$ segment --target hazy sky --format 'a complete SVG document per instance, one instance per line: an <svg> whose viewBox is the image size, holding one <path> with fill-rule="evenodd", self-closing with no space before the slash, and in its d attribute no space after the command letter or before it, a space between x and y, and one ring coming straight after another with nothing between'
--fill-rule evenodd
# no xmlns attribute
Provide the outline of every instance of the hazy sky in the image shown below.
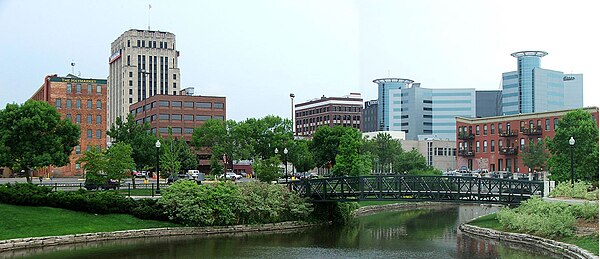
<svg viewBox="0 0 600 259"><path fill-rule="evenodd" d="M410 78L428 88L475 88L479 90L499 90L501 85L501 73L516 70L516 59L510 56L513 51L540 50L550 53L542 59L542 68L584 75L584 106L599 106L600 71L598 66L600 41L598 31L600 5L592 1L367 1L302 0L292 1L225 1L120 1L60 1L0 0L0 59L4 62L0 71L0 107L4 108L7 103L23 103L42 85L45 74L56 74L63 76L71 72L70 61L76 62L75 73L87 78L107 78L111 42L128 29L147 29L149 19L151 29L172 32L176 36L182 87L194 86L196 94L227 96L228 118L238 120L272 114L290 118L290 93L296 93L295 103L323 96L340 96L355 92L361 93L365 101L377 98L376 86L371 80L384 77Z"/></svg>

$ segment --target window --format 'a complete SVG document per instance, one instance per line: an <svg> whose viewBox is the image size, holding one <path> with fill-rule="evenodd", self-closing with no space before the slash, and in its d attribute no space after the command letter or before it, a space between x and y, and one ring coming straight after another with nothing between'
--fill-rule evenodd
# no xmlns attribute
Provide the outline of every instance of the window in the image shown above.
<svg viewBox="0 0 600 259"><path fill-rule="evenodd" d="M80 94L82 89L81 84L77 84L76 87L76 93Z"/></svg>
<svg viewBox="0 0 600 259"><path fill-rule="evenodd" d="M210 115L209 115L196 115L196 121L205 121L212 118L211 117Z"/></svg>
<svg viewBox="0 0 600 259"><path fill-rule="evenodd" d="M495 152L495 141L493 140L491 140L490 145L490 150L492 153Z"/></svg>
<svg viewBox="0 0 600 259"><path fill-rule="evenodd" d="M172 130L173 134L182 134L182 128L180 127L173 127Z"/></svg>
<svg viewBox="0 0 600 259"><path fill-rule="evenodd" d="M75 163L75 170L77 170L81 169L81 164L79 163Z"/></svg>
<svg viewBox="0 0 600 259"><path fill-rule="evenodd" d="M157 115L155 114L151 116L151 121L156 121Z"/></svg>
<svg viewBox="0 0 600 259"><path fill-rule="evenodd" d="M128 82L129 86L133 86L133 81L131 80L128 81L129 83ZM132 91L131 93L132 89L131 88L129 93L132 94Z"/></svg>
<svg viewBox="0 0 600 259"><path fill-rule="evenodd" d="M87 124L92 124L92 115L88 114L87 117Z"/></svg>
<svg viewBox="0 0 600 259"><path fill-rule="evenodd" d="M490 134L493 135L495 134L495 124L490 124Z"/></svg>
<svg viewBox="0 0 600 259"><path fill-rule="evenodd" d="M519 131L522 132L523 132L523 130L525 126L525 122L524 121L520 121L520 127Z"/></svg>
<svg viewBox="0 0 600 259"><path fill-rule="evenodd" d="M208 108L208 109L212 108L212 103L206 102L196 102L195 104L196 108Z"/></svg>
<svg viewBox="0 0 600 259"><path fill-rule="evenodd" d="M478 125L476 125L476 135L479 135L480 133L480 126Z"/></svg>
<svg viewBox="0 0 600 259"><path fill-rule="evenodd" d="M96 92L97 94L101 94L102 93L102 89L101 85L97 85L96 88Z"/></svg>
<svg viewBox="0 0 600 259"><path fill-rule="evenodd" d="M160 127L162 128L159 128L159 132L162 133L168 133L168 128L164 127Z"/></svg>
<svg viewBox="0 0 600 259"><path fill-rule="evenodd" d="M550 130L550 119L545 119L545 130L548 131Z"/></svg>
<svg viewBox="0 0 600 259"><path fill-rule="evenodd" d="M173 80L176 80L177 79L176 74L173 74Z"/></svg>
<svg viewBox="0 0 600 259"><path fill-rule="evenodd" d="M102 132L100 131L102 130L96 130L96 139L101 139Z"/></svg>
<svg viewBox="0 0 600 259"><path fill-rule="evenodd" d="M171 107L180 107L182 106L182 102L180 101L171 101Z"/></svg>
<svg viewBox="0 0 600 259"><path fill-rule="evenodd" d="M87 132L87 139L91 139L93 137L93 133L91 129L88 129Z"/></svg>
<svg viewBox="0 0 600 259"><path fill-rule="evenodd" d="M173 82L173 88L175 89L177 84L175 83L177 82Z"/></svg>
<svg viewBox="0 0 600 259"><path fill-rule="evenodd" d="M159 120L169 120L169 114L159 114Z"/></svg>
<svg viewBox="0 0 600 259"><path fill-rule="evenodd" d="M71 114L66 114L65 118L70 121L72 120L72 118Z"/></svg>
<svg viewBox="0 0 600 259"><path fill-rule="evenodd" d="M216 120L224 120L224 116L215 115L214 118Z"/></svg>
<svg viewBox="0 0 600 259"><path fill-rule="evenodd" d="M87 93L89 94L93 94L92 90L93 88L92 89L92 84L88 84L87 87Z"/></svg>
<svg viewBox="0 0 600 259"><path fill-rule="evenodd" d="M66 101L66 108L71 108L71 101L72 100L68 99Z"/></svg>
<svg viewBox="0 0 600 259"><path fill-rule="evenodd" d="M193 134L193 128L184 128L184 132L182 133L187 134Z"/></svg>
<svg viewBox="0 0 600 259"><path fill-rule="evenodd" d="M194 117L194 115L186 114L183 116L183 120L186 121L193 121Z"/></svg>
<svg viewBox="0 0 600 259"><path fill-rule="evenodd" d="M214 108L217 109L222 109L224 108L224 104L222 103L214 103Z"/></svg>
<svg viewBox="0 0 600 259"><path fill-rule="evenodd" d="M62 99L58 98L55 100L55 104L56 108L61 108L61 100Z"/></svg>
<svg viewBox="0 0 600 259"><path fill-rule="evenodd" d="M102 124L102 116L100 115L96 115L96 124Z"/></svg>
<svg viewBox="0 0 600 259"><path fill-rule="evenodd" d="M476 152L480 152L480 142L478 141L476 141Z"/></svg>
<svg viewBox="0 0 600 259"><path fill-rule="evenodd" d="M92 102L91 98L90 100L89 98L87 101L87 107L88 109L92 109L92 104L93 106Z"/></svg>
<svg viewBox="0 0 600 259"><path fill-rule="evenodd" d="M159 101L159 106L162 107L168 107L169 105L169 101L166 101L163 100Z"/></svg>
<svg viewBox="0 0 600 259"><path fill-rule="evenodd" d="M127 40L127 47L130 47L130 40Z"/></svg>
<svg viewBox="0 0 600 259"><path fill-rule="evenodd" d="M80 124L81 120L81 115L80 114L76 114L75 120L76 124Z"/></svg>
<svg viewBox="0 0 600 259"><path fill-rule="evenodd" d="M503 145L503 141L501 140L499 140L498 143L498 148L499 150L502 149Z"/></svg>
<svg viewBox="0 0 600 259"><path fill-rule="evenodd" d="M77 98L75 107L78 109L82 108L81 107L81 101L82 100L78 99Z"/></svg>
<svg viewBox="0 0 600 259"><path fill-rule="evenodd" d="M483 152L487 152L487 148L488 144L487 140L484 140L483 143Z"/></svg>
<svg viewBox="0 0 600 259"><path fill-rule="evenodd" d="M554 122L554 130L556 130L558 126L558 118L555 118L553 122Z"/></svg>
<svg viewBox="0 0 600 259"><path fill-rule="evenodd" d="M127 55L127 66L130 66L130 55Z"/></svg>
<svg viewBox="0 0 600 259"><path fill-rule="evenodd" d="M184 107L187 108L193 108L194 106L194 102L189 101L185 101L183 104Z"/></svg>
<svg viewBox="0 0 600 259"><path fill-rule="evenodd" d="M487 135L488 131L488 126L486 123L483 127L483 135Z"/></svg>
<svg viewBox="0 0 600 259"><path fill-rule="evenodd" d="M498 123L498 132L501 133L502 131L502 123Z"/></svg>
<svg viewBox="0 0 600 259"><path fill-rule="evenodd" d="M520 140L520 150L524 150L525 148L525 140L526 139L522 138Z"/></svg>
<svg viewBox="0 0 600 259"><path fill-rule="evenodd" d="M132 78L133 74L130 70L129 75L130 78L131 76Z"/></svg>
<svg viewBox="0 0 600 259"><path fill-rule="evenodd" d="M140 40L137 40L137 47L138 47L142 46L140 44Z"/></svg>
<svg viewBox="0 0 600 259"><path fill-rule="evenodd" d="M102 105L100 100L97 100L96 105L96 109L100 109L98 110L102 109Z"/></svg>
<svg viewBox="0 0 600 259"><path fill-rule="evenodd" d="M172 114L171 116L171 120L176 120L181 121L182 117L182 115L180 114Z"/></svg>
<svg viewBox="0 0 600 259"><path fill-rule="evenodd" d="M67 84L66 87L66 93L69 94L72 92L72 85L71 84Z"/></svg>

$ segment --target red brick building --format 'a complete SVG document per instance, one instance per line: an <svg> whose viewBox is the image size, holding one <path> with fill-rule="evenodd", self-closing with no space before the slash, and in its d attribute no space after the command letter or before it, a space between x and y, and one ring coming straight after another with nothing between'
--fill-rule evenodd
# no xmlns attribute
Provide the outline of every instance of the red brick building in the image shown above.
<svg viewBox="0 0 600 259"><path fill-rule="evenodd" d="M324 125L332 127L338 125L346 127L353 127L360 131L361 129L363 99L359 93L353 93L342 97L323 97L295 105L296 129L296 135L309 137L315 132L317 128Z"/></svg>
<svg viewBox="0 0 600 259"><path fill-rule="evenodd" d="M83 170L80 164L76 162L82 155L87 150L94 148L101 149L106 147L107 82L107 79L91 79L81 78L69 74L65 77L59 77L55 75L46 76L43 84L30 99L46 102L56 107L57 111L61 114L61 118L66 118L71 120L81 128L80 144L75 147L69 158L71 162L65 166L56 168L51 166L46 168L38 169L33 175L53 176L57 177L68 176L79 176L83 175Z"/></svg>
<svg viewBox="0 0 600 259"><path fill-rule="evenodd" d="M193 129L203 124L206 120L211 119L226 120L226 97L204 96L180 95L155 95L142 101L135 103L130 106L130 113L133 114L138 123L148 122L151 128L151 132L164 138L168 138L168 128L172 127L173 137L179 139L183 138L188 142L192 140ZM199 153L200 166L199 170L208 171L210 155L206 150Z"/></svg>
<svg viewBox="0 0 600 259"><path fill-rule="evenodd" d="M548 137L553 138L560 118L572 110L561 110L557 111L479 118L456 117L457 137L457 167L466 166L471 170L484 169L491 171L506 171L526 173L531 169L524 166L518 155L526 146L531 141L535 143ZM585 111L589 113L598 126L598 107L586 107Z"/></svg>

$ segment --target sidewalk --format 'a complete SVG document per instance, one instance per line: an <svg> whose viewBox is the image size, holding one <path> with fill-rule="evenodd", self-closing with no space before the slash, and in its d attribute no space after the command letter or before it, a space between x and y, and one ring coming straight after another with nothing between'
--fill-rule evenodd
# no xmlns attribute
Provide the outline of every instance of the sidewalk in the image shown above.
<svg viewBox="0 0 600 259"><path fill-rule="evenodd" d="M581 199L567 198L556 198L545 197L541 198L545 201L552 202L565 202L571 204L577 204L594 203L598 203L599 201L597 200L593 201Z"/></svg>

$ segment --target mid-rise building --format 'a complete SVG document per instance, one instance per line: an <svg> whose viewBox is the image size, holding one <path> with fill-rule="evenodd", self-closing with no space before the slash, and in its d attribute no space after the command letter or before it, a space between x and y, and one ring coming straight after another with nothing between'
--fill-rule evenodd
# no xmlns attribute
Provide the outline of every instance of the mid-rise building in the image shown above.
<svg viewBox="0 0 600 259"><path fill-rule="evenodd" d="M79 145L74 148L69 158L70 163L65 166L59 167L50 167L37 170L36 175L63 177L61 176L79 176L83 175L82 165L76 161L81 157L83 152L93 149L101 149L106 148L106 133L107 127L106 123L107 89L107 81L104 79L80 78L69 74L64 77L59 77L55 75L46 76L43 84L30 99L46 102L56 107L57 111L61 114L61 118L71 120L80 127L81 131Z"/></svg>
<svg viewBox="0 0 600 259"><path fill-rule="evenodd" d="M213 96L200 96L184 95L155 95L133 104L130 107L130 113L134 115L137 123L149 123L152 133L167 139L169 126L172 130L173 137L179 139L183 139L189 142L192 138L193 130L201 125L208 119L226 120L226 98ZM210 153L206 150L199 150L198 154L200 165L199 169L206 173L209 169L209 165Z"/></svg>
<svg viewBox="0 0 600 259"><path fill-rule="evenodd" d="M561 110L555 111L480 118L468 118L460 117L456 118L457 136L456 147L458 151L457 163L458 167L465 166L472 170L481 169L487 169L491 171L529 172L529 168L525 167L518 154L523 151L528 143L532 142L536 143L548 137L552 138L557 128L559 119L572 110ZM584 109L591 114L591 118L598 124L598 107L589 107Z"/></svg>
<svg viewBox="0 0 600 259"><path fill-rule="evenodd" d="M109 65L109 75L108 79L109 93L109 106L108 125L112 125L118 117L126 118L129 111L129 106L155 95L178 95L180 90L180 71L178 67L178 61L179 53L176 49L175 34L168 32L132 29L125 32L116 39L111 45L111 55L108 61Z"/></svg>
<svg viewBox="0 0 600 259"><path fill-rule="evenodd" d="M296 136L302 136L309 137L321 126L328 126L332 127L338 125L346 127L352 127L361 130L361 123L363 99L361 97L360 93L352 93L348 95L340 97L327 97L323 96L320 98L301 103L295 104L296 132Z"/></svg>
<svg viewBox="0 0 600 259"><path fill-rule="evenodd" d="M455 116L475 117L475 88L457 88L435 89L423 88L412 80L399 78L385 78L373 80L378 86L378 117L379 131L405 131L407 140L417 140L420 136L429 138L455 140Z"/></svg>
<svg viewBox="0 0 600 259"><path fill-rule="evenodd" d="M541 58L549 53L542 51L522 51L510 54L517 59L517 71L506 72L502 74L502 111L504 115L539 112L579 108L583 107L583 74L566 74L562 72L545 69L541 68Z"/></svg>
<svg viewBox="0 0 600 259"><path fill-rule="evenodd" d="M480 118L487 117L498 116L502 115L502 92L499 90L484 90L482 91L476 91L476 117Z"/></svg>
<svg viewBox="0 0 600 259"><path fill-rule="evenodd" d="M378 117L377 119L378 111L378 101L376 100L372 100L364 103L364 106L362 114L362 132L374 132L378 130Z"/></svg>

